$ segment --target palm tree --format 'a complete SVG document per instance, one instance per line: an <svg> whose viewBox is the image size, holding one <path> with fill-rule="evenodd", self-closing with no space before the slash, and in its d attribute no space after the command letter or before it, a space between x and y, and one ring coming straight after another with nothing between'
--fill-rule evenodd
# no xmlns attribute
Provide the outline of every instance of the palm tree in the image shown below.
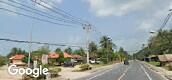
<svg viewBox="0 0 172 80"><path fill-rule="evenodd" d="M108 63L109 60L109 56L112 56L113 50L113 49L117 47L116 46L112 41L112 39L106 36L103 36L100 41L100 47L101 47L103 51L103 55L101 56L106 56L107 60Z"/></svg>

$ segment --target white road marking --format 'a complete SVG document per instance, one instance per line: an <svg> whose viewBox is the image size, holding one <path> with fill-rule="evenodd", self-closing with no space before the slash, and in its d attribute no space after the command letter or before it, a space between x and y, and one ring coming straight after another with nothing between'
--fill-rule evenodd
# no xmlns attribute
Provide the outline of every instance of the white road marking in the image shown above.
<svg viewBox="0 0 172 80"><path fill-rule="evenodd" d="M131 66L127 68L124 72L118 79L119 80L120 80L125 76L127 72L131 67Z"/></svg>
<svg viewBox="0 0 172 80"><path fill-rule="evenodd" d="M149 80L153 80L152 79L145 69L142 65L140 65L142 69L148 78Z"/></svg>
<svg viewBox="0 0 172 80"><path fill-rule="evenodd" d="M109 69L111 70L108 70L100 74L94 76L88 79L85 80L91 80L95 78L104 74L114 69Z"/></svg>

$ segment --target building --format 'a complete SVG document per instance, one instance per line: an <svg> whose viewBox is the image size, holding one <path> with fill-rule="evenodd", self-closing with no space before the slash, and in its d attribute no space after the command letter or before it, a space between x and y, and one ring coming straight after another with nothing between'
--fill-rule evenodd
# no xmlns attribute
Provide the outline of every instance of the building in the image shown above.
<svg viewBox="0 0 172 80"><path fill-rule="evenodd" d="M163 55L158 55L158 58L161 64L161 66L164 65L168 64L172 64L172 54L165 54Z"/></svg>
<svg viewBox="0 0 172 80"><path fill-rule="evenodd" d="M68 53L64 52L63 54L64 58L70 58L71 60L72 57L73 56Z"/></svg>
<svg viewBox="0 0 172 80"><path fill-rule="evenodd" d="M18 66L25 66L27 64L23 62L23 60L25 56L26 55L23 55L19 54L21 55L18 54L16 55L15 55L9 58L10 62L10 64L14 64Z"/></svg>
<svg viewBox="0 0 172 80"><path fill-rule="evenodd" d="M60 55L54 52L52 52L48 54L48 63L54 65L58 65L59 63L58 62L58 58L60 58Z"/></svg>

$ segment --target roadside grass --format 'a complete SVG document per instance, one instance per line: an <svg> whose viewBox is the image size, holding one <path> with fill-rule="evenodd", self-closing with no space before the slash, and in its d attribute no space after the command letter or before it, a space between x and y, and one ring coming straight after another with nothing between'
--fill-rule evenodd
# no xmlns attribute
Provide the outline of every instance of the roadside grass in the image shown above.
<svg viewBox="0 0 172 80"><path fill-rule="evenodd" d="M149 64L159 67L160 66L160 62L150 61L152 62L148 62Z"/></svg>

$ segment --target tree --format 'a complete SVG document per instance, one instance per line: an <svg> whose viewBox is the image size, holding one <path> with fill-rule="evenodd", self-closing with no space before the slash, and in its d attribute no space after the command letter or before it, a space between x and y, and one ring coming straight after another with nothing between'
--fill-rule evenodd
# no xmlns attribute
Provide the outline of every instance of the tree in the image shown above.
<svg viewBox="0 0 172 80"><path fill-rule="evenodd" d="M121 47L120 48L118 52L120 61L122 61L129 58L127 57L129 56L127 52Z"/></svg>
<svg viewBox="0 0 172 80"><path fill-rule="evenodd" d="M85 53L84 49L82 48L74 50L73 54L76 54L82 56L86 56Z"/></svg>
<svg viewBox="0 0 172 80"><path fill-rule="evenodd" d="M65 49L64 52L69 53L67 54L72 54L72 49L69 47Z"/></svg>
<svg viewBox="0 0 172 80"><path fill-rule="evenodd" d="M6 64L7 62L7 58L5 57L0 55L0 66L2 66Z"/></svg>
<svg viewBox="0 0 172 80"><path fill-rule="evenodd" d="M59 48L58 47L55 51L58 55L59 53L59 56L58 61L61 66L62 64L65 60L62 50Z"/></svg>
<svg viewBox="0 0 172 80"><path fill-rule="evenodd" d="M49 47L50 46L45 45L43 47L42 45L39 49L32 52L31 55L33 59L36 58L37 58L41 59L43 54L48 54L50 52ZM40 63L42 62L40 61L39 61ZM27 60L27 59L26 58L26 60Z"/></svg>
<svg viewBox="0 0 172 80"><path fill-rule="evenodd" d="M14 47L15 48L12 48L10 52L7 56L9 58L12 56L17 55L15 54L20 54L27 55L27 52L26 51L21 49L22 48L18 48Z"/></svg>
<svg viewBox="0 0 172 80"><path fill-rule="evenodd" d="M54 51L57 53L62 54L63 53L61 49L59 48L58 48Z"/></svg>
<svg viewBox="0 0 172 80"><path fill-rule="evenodd" d="M172 30L165 30L158 32L158 34L150 38L149 41L148 46L145 46L145 47L135 54L135 55L138 59L142 59L149 56L150 55L158 55L167 54L171 54L172 52L172 45L171 47L172 43Z"/></svg>
<svg viewBox="0 0 172 80"><path fill-rule="evenodd" d="M103 61L106 63L109 62L110 55L111 57L113 55L113 51L115 50L113 50L116 46L112 41L112 39L106 36L103 36L100 41L99 43L100 43L101 50L100 48L99 53L101 57L102 59L103 57ZM106 57L106 61L105 59Z"/></svg>
<svg viewBox="0 0 172 80"><path fill-rule="evenodd" d="M48 54L50 52L49 47L50 46L45 45L43 46L37 50L40 54Z"/></svg>
<svg viewBox="0 0 172 80"><path fill-rule="evenodd" d="M89 45L89 53L91 57L92 58L96 58L98 56L97 53L97 45L93 42L92 41Z"/></svg>

